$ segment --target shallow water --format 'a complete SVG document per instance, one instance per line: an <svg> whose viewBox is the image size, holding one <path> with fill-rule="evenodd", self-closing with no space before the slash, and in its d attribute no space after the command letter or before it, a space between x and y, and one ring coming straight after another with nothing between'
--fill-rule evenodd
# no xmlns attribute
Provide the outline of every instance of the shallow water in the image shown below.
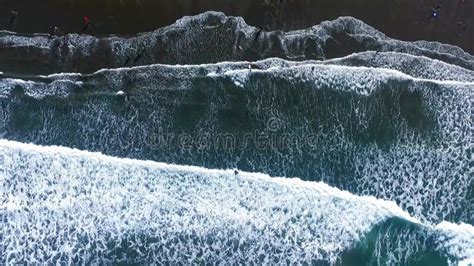
<svg viewBox="0 0 474 266"><path fill-rule="evenodd" d="M4 223L2 259L6 263L180 263L309 263L337 265L371 264L438 265L468 263L474 259L474 201L472 171L472 102L474 89L473 56L453 46L424 42L403 42L390 39L357 19L344 18L302 31L261 33L238 18L229 18L219 13L207 13L196 17L184 18L170 27L129 39L93 39L87 36L70 36L73 47L63 56L58 56L56 43L65 40L36 36L21 36L7 32L0 36L0 43L26 57L11 57L0 64L17 63L0 74L0 143L1 215ZM93 61L76 73L49 74L55 70L69 72L94 51L103 52L115 47L124 53L109 53L106 61ZM117 62L130 56L126 49L145 42L147 60L116 69ZM21 68L21 62L32 61L39 55L50 55L51 64L44 67ZM228 40L219 43L207 42L213 49L205 50L205 45L193 46L189 40L226 35ZM171 43L190 49L176 49L162 57L155 47L172 47ZM352 45L337 45L338 41L350 38ZM175 35L176 29L183 29L185 34Z"/></svg>
<svg viewBox="0 0 474 266"><path fill-rule="evenodd" d="M284 178L272 178L266 175L241 172L236 176L232 170L216 170L108 157L98 154L56 147L43 147L0 140L4 187L9 192L2 207L4 216L4 259L10 263L33 261L73 263L226 263L269 263L284 262L288 263L351 264L360 262L408 264L415 263L433 263L441 265L471 256L474 232L471 225L433 225L422 224L391 202L353 195L321 183Z"/></svg>

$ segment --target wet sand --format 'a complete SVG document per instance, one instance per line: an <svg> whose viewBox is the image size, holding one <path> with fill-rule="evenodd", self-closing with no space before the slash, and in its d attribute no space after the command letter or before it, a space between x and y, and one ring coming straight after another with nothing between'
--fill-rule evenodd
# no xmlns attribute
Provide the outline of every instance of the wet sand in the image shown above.
<svg viewBox="0 0 474 266"><path fill-rule="evenodd" d="M403 40L430 40L457 45L474 54L474 0L438 0L393 0L389 1L379 0L261 0L185 0L167 1L145 0L0 0L0 28L26 33L49 32L49 26L59 26L66 33L78 32L82 30L82 16L89 16L93 23L88 33L101 36L110 34L131 35L139 32L150 31L168 25L185 15L194 15L209 10L221 11L229 15L244 17L249 24L274 29L289 30L308 27L319 23L324 20L329 20L342 16L351 16L361 19L391 37ZM441 10L437 19L429 19L432 10L437 4L441 4ZM9 27L10 10L18 10L19 14L13 26ZM457 25L460 20L468 28L463 30Z"/></svg>

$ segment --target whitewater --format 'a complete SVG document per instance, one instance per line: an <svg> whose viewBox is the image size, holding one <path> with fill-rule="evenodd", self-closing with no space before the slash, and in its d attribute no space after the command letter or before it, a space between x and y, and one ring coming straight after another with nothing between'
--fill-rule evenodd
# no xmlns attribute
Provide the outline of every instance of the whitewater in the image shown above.
<svg viewBox="0 0 474 266"><path fill-rule="evenodd" d="M473 141L474 57L455 46L423 41L409 42L394 40L357 19L344 17L305 29L290 32L266 31L247 25L243 19L216 12L207 12L196 16L182 18L172 25L132 37L97 37L73 34L57 37L40 34L29 35L0 31L0 249L0 264L305 264L328 265L472 265L474 261L474 222Z"/></svg>
<svg viewBox="0 0 474 266"><path fill-rule="evenodd" d="M359 242L377 225L398 219L417 227L421 234L433 235L437 243L436 250L446 250L455 259L464 260L473 259L474 227L465 224L457 225L445 222L435 226L420 223L393 203L371 197L359 197L319 182L306 182L299 179L270 177L264 174L241 172L235 175L233 170L212 170L203 168L117 158L61 147L46 147L1 140L0 177L2 184L1 204L2 228L2 246L5 263L56 263L145 262L194 263L207 261L240 263L309 262L326 261L333 263L340 261L339 255ZM413 247L400 241L401 257L393 256L391 263L404 263L403 259L422 247L422 243L412 243ZM375 241L383 242L383 237Z"/></svg>

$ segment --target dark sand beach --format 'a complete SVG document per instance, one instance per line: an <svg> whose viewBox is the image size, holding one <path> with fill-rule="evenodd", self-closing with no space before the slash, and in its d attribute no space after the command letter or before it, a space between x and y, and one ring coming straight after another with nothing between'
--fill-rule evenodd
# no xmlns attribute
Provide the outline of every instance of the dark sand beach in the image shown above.
<svg viewBox="0 0 474 266"><path fill-rule="evenodd" d="M83 16L89 16L93 22L87 33L95 35L132 35L139 32L150 31L171 24L182 16L193 15L209 10L222 11L228 15L244 17L249 24L257 26L264 26L268 29L292 30L316 25L325 20L331 20L341 16L351 16L360 19L393 38L410 41L417 40L437 41L459 46L470 53L474 52L474 0L459 0L445 1L423 0L416 1L404 0L385 1L377 0L342 0L338 1L328 0L267 0L263 1L247 0L238 1L226 0L189 0L167 1L143 0L58 0L37 1L27 0L0 0L0 28L24 33L49 32L50 26L56 26L66 33L81 32ZM11 28L9 24L11 9L20 13ZM439 4L441 8L437 19L429 19L433 8ZM466 27L459 27L460 22Z"/></svg>

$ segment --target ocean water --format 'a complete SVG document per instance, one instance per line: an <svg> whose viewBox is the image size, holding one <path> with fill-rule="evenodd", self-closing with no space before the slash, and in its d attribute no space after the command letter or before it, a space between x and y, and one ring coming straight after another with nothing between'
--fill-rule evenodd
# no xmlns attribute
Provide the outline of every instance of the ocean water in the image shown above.
<svg viewBox="0 0 474 266"><path fill-rule="evenodd" d="M473 110L474 82L474 57L454 46L425 42L405 42L391 39L355 18L344 17L303 30L291 32L264 32L247 25L241 18L227 17L221 13L209 12L193 17L185 17L169 27L128 39L113 37L100 39L76 34L54 38L40 35L22 36L7 31L0 34L0 105L0 214L2 222L0 259L2 263L147 264L154 263L187 264L192 263L362 265L470 265L474 259Z"/></svg>

